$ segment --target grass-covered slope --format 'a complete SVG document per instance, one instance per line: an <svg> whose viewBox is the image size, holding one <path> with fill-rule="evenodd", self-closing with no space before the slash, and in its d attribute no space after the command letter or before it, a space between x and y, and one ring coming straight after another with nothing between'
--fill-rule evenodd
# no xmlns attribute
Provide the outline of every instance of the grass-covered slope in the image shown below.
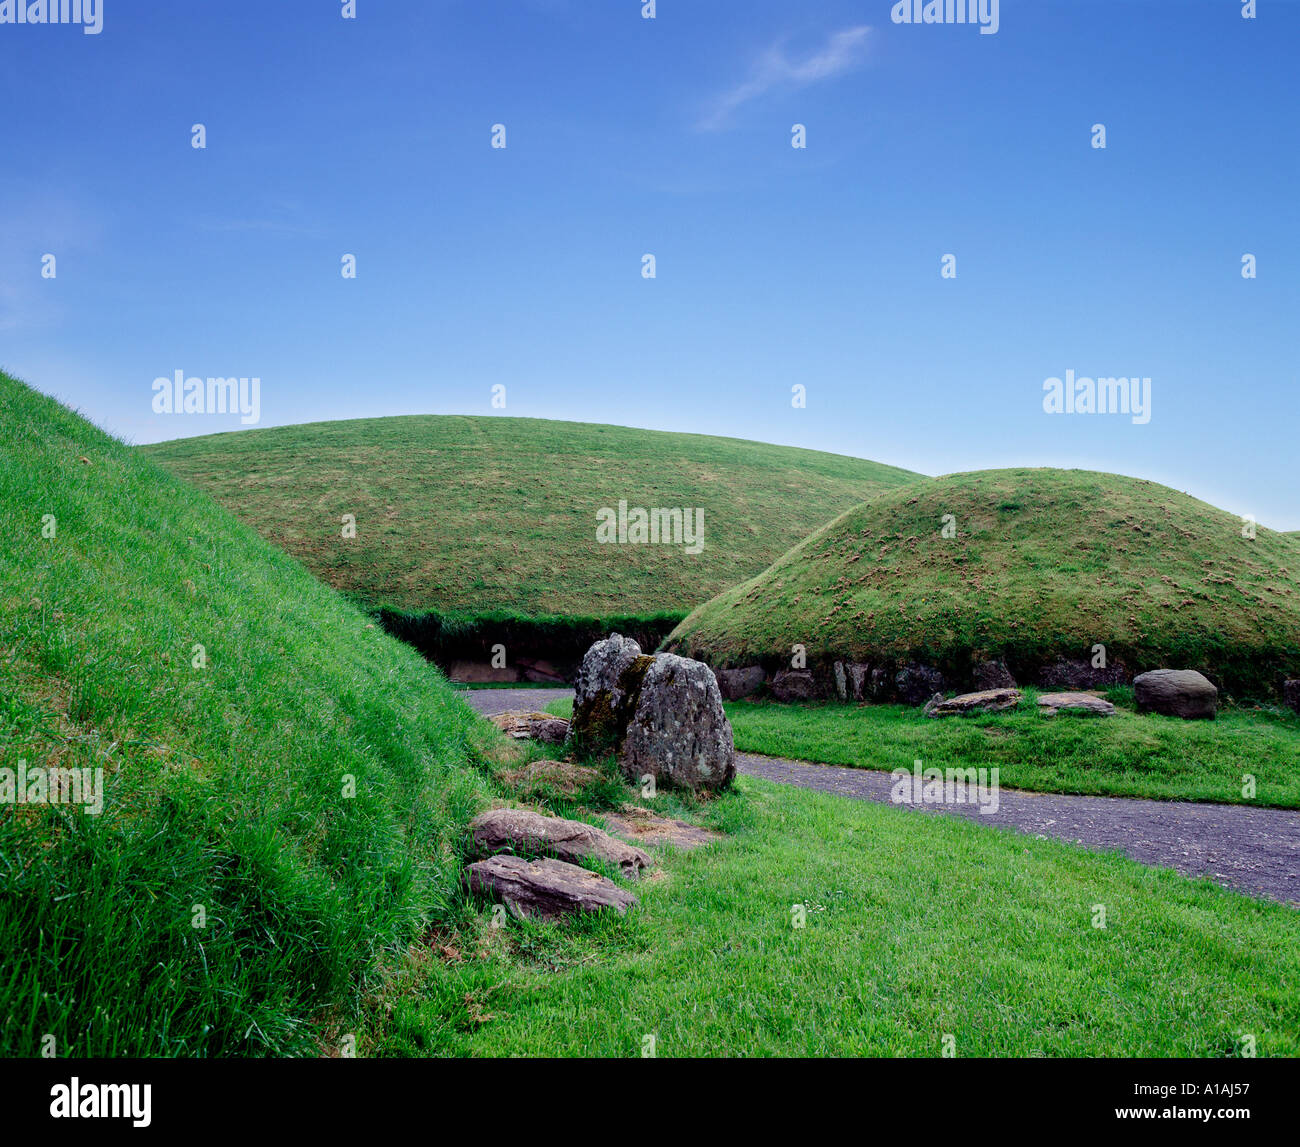
<svg viewBox="0 0 1300 1147"><path fill-rule="evenodd" d="M710 803L706 815L729 835L718 845L665 858L663 875L640 882L641 910L622 921L594 921L580 932L520 921L460 938L451 958L421 961L385 1001L385 1026L373 1036L373 1054L636 1057L653 1034L656 1056L941 1056L951 1035L957 1056L1233 1056L1241 1055L1247 1034L1258 1057L1300 1055L1300 912L1131 862L1117 853L1091 853L1064 843L742 777L738 789ZM804 927L792 926L794 906L803 906ZM1105 928L1096 928L1098 904L1106 906Z"/></svg>
<svg viewBox="0 0 1300 1147"><path fill-rule="evenodd" d="M70 806L0 804L0 1055L38 1055L48 1034L59 1056L311 1053L347 1032L359 988L384 952L401 950L453 898L460 826L484 798L480 773L471 767L481 726L435 670L213 502L57 404L0 375L0 767L103 768L107 801L99 817ZM193 667L201 644L207 667Z"/></svg>
<svg viewBox="0 0 1300 1147"><path fill-rule="evenodd" d="M366 604L403 610L574 616L646 615L688 609L761 570L826 521L875 494L917 478L914 474L861 459L726 438L557 421L498 417L412 416L312 424L186 439L140 448L154 460L204 489L334 588L353 594ZM703 550L692 556L677 545L599 544L596 535L598 509L617 509L621 498L631 507L704 509ZM344 514L356 515L356 538L342 538Z"/></svg>
<svg viewBox="0 0 1300 1147"><path fill-rule="evenodd" d="M1088 659L1095 644L1135 671L1167 665L1208 669L1231 688L1266 692L1275 689L1283 673L1300 673L1300 552L1293 539L1261 527L1254 539L1244 538L1242 519L1155 483L1110 474L1045 469L1019 469L958 474L920 482L882 495L831 522L759 575L696 609L673 633L666 644L717 665L788 661L793 644L805 645L811 662L826 655L873 663L914 660L938 665L959 681L974 661L1002 656L1023 681L1039 665L1059 657Z"/></svg>

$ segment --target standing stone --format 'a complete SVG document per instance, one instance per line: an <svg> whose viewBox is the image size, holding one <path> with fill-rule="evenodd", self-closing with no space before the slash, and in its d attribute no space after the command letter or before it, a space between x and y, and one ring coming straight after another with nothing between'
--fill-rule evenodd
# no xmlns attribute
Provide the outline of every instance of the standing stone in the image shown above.
<svg viewBox="0 0 1300 1147"><path fill-rule="evenodd" d="M567 741L574 752L589 756L617 750L632 714L640 673L651 659L644 657L638 642L615 633L591 646L584 657L575 682L575 697Z"/></svg>
<svg viewBox="0 0 1300 1147"><path fill-rule="evenodd" d="M894 677L894 686L900 700L909 705L922 705L932 698L935 693L943 691L944 681L942 674L932 667L918 664L909 664L897 672Z"/></svg>
<svg viewBox="0 0 1300 1147"><path fill-rule="evenodd" d="M787 669L776 672L772 682L772 693L776 700L784 702L812 700L816 698L818 691L812 671Z"/></svg>
<svg viewBox="0 0 1300 1147"><path fill-rule="evenodd" d="M861 663L849 663L848 670L851 696L853 700L860 701L867 700L870 695L870 681L871 665Z"/></svg>
<svg viewBox="0 0 1300 1147"><path fill-rule="evenodd" d="M695 790L724 788L732 783L736 770L733 734L714 675L706 664L671 654L655 655L642 677L632 717L620 753L620 764L625 778L635 782L649 774L658 782Z"/></svg>
<svg viewBox="0 0 1300 1147"><path fill-rule="evenodd" d="M648 774L661 783L695 789L720 789L730 784L735 774L735 753L731 727L723 709L721 691L713 671L703 663L671 654L643 655L636 642L614 635L590 647L578 675L568 743L576 753L589 756L613 751L626 778L635 781Z"/></svg>
<svg viewBox="0 0 1300 1147"><path fill-rule="evenodd" d="M842 702L848 699L848 681L845 668L844 663L840 661L835 661L833 667L837 695Z"/></svg>
<svg viewBox="0 0 1300 1147"><path fill-rule="evenodd" d="M1004 662L997 660L980 662L975 665L972 676L977 690L982 691L1004 688L1016 688L1016 681Z"/></svg>
<svg viewBox="0 0 1300 1147"><path fill-rule="evenodd" d="M1283 698L1284 704L1297 712L1300 712L1300 678L1284 681L1283 690Z"/></svg>
<svg viewBox="0 0 1300 1147"><path fill-rule="evenodd" d="M738 669L714 671L724 701L741 699L756 692L766 682L766 673L760 665Z"/></svg>
<svg viewBox="0 0 1300 1147"><path fill-rule="evenodd" d="M888 669L882 666L878 666L871 669L870 673L869 694L872 700L880 702L892 699L893 679Z"/></svg>
<svg viewBox="0 0 1300 1147"><path fill-rule="evenodd" d="M1133 683L1138 712L1149 711L1185 719L1214 719L1216 715L1218 690L1206 677L1197 671L1160 669L1141 674L1135 678Z"/></svg>

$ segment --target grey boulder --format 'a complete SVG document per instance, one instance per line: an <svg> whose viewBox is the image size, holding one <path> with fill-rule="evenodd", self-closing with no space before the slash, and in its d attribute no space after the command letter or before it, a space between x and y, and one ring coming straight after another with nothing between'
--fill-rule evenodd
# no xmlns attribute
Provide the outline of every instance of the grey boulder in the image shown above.
<svg viewBox="0 0 1300 1147"><path fill-rule="evenodd" d="M635 782L649 774L656 782L691 789L723 789L732 783L736 770L733 734L713 672L704 663L671 654L658 654L642 674L634 710L618 758L624 776Z"/></svg>
<svg viewBox="0 0 1300 1147"><path fill-rule="evenodd" d="M1300 678L1284 681L1283 688L1283 701L1286 706L1300 713Z"/></svg>
<svg viewBox="0 0 1300 1147"><path fill-rule="evenodd" d="M760 665L736 669L726 669L714 671L723 701L740 699L755 693L766 682L766 673Z"/></svg>
<svg viewBox="0 0 1300 1147"><path fill-rule="evenodd" d="M776 672L771 687L774 698L782 702L803 701L815 699L819 691L814 677L811 671L804 669L787 669Z"/></svg>
<svg viewBox="0 0 1300 1147"><path fill-rule="evenodd" d="M1139 712L1152 712L1187 719L1214 719L1217 711L1218 690L1203 674L1193 670L1158 669L1138 675L1133 682L1136 703Z"/></svg>
<svg viewBox="0 0 1300 1147"><path fill-rule="evenodd" d="M720 789L730 784L735 774L735 753L731 727L723 709L721 692L713 671L704 663L671 654L644 656L636 642L615 635L591 646L579 671L568 743L579 754L616 753L623 775L634 782L648 775L658 782L692 789Z"/></svg>
<svg viewBox="0 0 1300 1147"><path fill-rule="evenodd" d="M595 643L587 650L575 681L575 695L567 742L574 751L588 756L617 750L633 710L641 675L651 658L645 657L636 641L614 633L608 638Z"/></svg>

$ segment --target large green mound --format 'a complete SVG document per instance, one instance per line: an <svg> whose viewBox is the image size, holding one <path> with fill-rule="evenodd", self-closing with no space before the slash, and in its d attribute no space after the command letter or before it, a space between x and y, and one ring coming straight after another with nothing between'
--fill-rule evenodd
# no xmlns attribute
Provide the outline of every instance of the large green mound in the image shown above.
<svg viewBox="0 0 1300 1147"><path fill-rule="evenodd" d="M1293 539L1265 528L1246 539L1241 519L1156 483L1102 473L1045 469L1016 469L959 474L926 480L880 496L834 520L759 575L694 610L665 644L721 667L763 662L771 668L789 664L793 645L805 645L810 665L838 659L892 668L911 661L939 667L951 685L967 685L980 661L1002 658L1022 682L1059 658L1090 661L1094 645L1104 645L1109 662L1136 672L1163 666L1200 668L1231 689L1269 694L1286 674L1300 673L1300 550Z"/></svg>
<svg viewBox="0 0 1300 1147"><path fill-rule="evenodd" d="M0 659L0 767L103 769L105 800L100 816L69 804L0 803L0 1056L38 1056L49 1034L61 1056L315 1053L345 1030L361 990L388 953L400 951L453 900L461 826L485 798L475 762L482 726L432 667L211 501L54 402L0 373Z"/></svg>
<svg viewBox="0 0 1300 1147"><path fill-rule="evenodd" d="M581 423L502 417L408 416L253 430L169 442L141 448L152 459L205 490L330 585L370 605L404 610L604 617L685 611L759 571L827 520L881 491L912 481L915 474L861 459L740 440ZM598 510L617 510L622 499L630 509L703 509L703 549L691 555L684 544L602 544L597 541ZM356 515L356 538L342 537L345 514Z"/></svg>

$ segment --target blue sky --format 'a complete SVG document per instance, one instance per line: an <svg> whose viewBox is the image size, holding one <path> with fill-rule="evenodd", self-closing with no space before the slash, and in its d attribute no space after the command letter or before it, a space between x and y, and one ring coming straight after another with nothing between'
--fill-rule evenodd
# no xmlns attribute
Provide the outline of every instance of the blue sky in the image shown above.
<svg viewBox="0 0 1300 1147"><path fill-rule="evenodd" d="M1079 466L1150 477L1278 529L1300 529L1300 483L1296 482L1300 122L1300 4L1260 0L1257 19L1242 20L1240 0L1001 1L996 35L969 25L895 25L881 0L659 0L655 20L641 18L642 0L359 0L354 21L333 0L258 2L103 0L103 31L0 24L0 364L133 442L240 428L238 415L155 415L153 379L174 374L260 377L262 425L403 413L503 413L730 435L854 454L932 473L1011 465ZM1043 381L1065 375L1151 377L1152 419L1043 413ZM1258 257L1258 278L1241 278L1243 254ZM193 123L207 127L207 149L190 146ZM1092 124L1106 124L1107 148L1092 148ZM357 279L340 276L345 253L357 255ZM807 148L790 147L793 124L806 125ZM41 278L44 254L57 256L57 279ZM491 408L493 385L506 386L505 411ZM952 253L958 276L941 278L941 256ZM791 406L792 385L807 387L806 408ZM506 148L490 146L496 123L506 125ZM644 254L656 256L656 278L642 278Z"/></svg>

